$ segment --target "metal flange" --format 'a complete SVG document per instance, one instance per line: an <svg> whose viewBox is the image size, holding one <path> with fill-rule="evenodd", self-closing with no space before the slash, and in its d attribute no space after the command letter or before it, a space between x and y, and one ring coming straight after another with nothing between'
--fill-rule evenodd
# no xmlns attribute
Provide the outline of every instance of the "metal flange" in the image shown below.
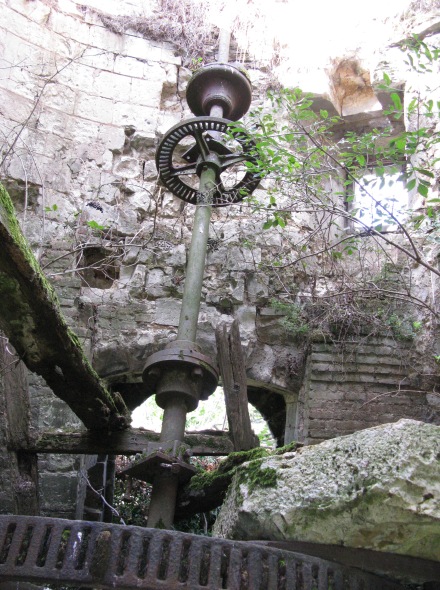
<svg viewBox="0 0 440 590"><path fill-rule="evenodd" d="M153 354L147 360L143 373L143 378L148 396L156 394L156 402L161 408L165 408L170 398L180 396L184 399L189 412L195 410L200 400L206 400L215 390L218 384L219 376L218 370L214 362L208 357L199 352L195 348L168 348Z"/></svg>
<svg viewBox="0 0 440 590"><path fill-rule="evenodd" d="M209 167L215 170L215 182L210 193L210 200L214 207L224 206L239 202L257 188L261 178L259 173L249 170L247 162L257 166L256 146L250 137L242 130L235 129L230 120L213 117L197 117L178 124L170 129L159 144L156 154L156 165L162 182L175 196L194 205L204 202L205 196L199 189L199 176L204 167ZM217 140L220 134L222 141Z"/></svg>
<svg viewBox="0 0 440 590"><path fill-rule="evenodd" d="M252 98L252 89L250 81L244 71L230 64L212 63L204 66L197 70L189 81L186 92L186 99L189 107L194 114L198 116L209 115L213 106L220 106L223 111L223 117L237 122L249 109Z"/></svg>
<svg viewBox="0 0 440 590"><path fill-rule="evenodd" d="M188 482L197 471L196 467L177 457L161 451L157 450L146 457L121 471L120 474L129 476L152 484L155 478L158 473L173 476L177 476L180 484L182 485Z"/></svg>

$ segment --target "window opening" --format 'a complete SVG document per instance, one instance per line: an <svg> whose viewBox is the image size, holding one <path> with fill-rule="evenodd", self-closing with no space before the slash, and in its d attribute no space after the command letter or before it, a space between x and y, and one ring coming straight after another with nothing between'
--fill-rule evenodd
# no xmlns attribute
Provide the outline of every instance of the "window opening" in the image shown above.
<svg viewBox="0 0 440 590"><path fill-rule="evenodd" d="M83 286L101 289L107 289L111 288L115 280L119 279L119 263L114 252L100 247L88 247L83 250L78 259L78 274L80 275Z"/></svg>
<svg viewBox="0 0 440 590"><path fill-rule="evenodd" d="M381 231L391 231L396 230L398 226L396 220L403 223L408 212L408 193L404 182L401 178L402 172L391 169L379 178L373 171L362 176L358 183L354 183L354 188L351 202L347 202L347 208L354 218L360 221L368 227Z"/></svg>
<svg viewBox="0 0 440 590"><path fill-rule="evenodd" d="M186 425L186 430L190 431L213 430L228 430L228 425L226 415L226 408L224 398L224 394L222 388L218 387L214 393L205 401L200 402L198 407L195 411L188 414ZM163 414L163 410L156 405L153 397L146 400L132 412L132 427L137 428L141 427L158 432L160 432ZM260 445L266 447L275 448L275 441L271 434L266 421L257 409L249 403L249 411L253 430L260 440Z"/></svg>

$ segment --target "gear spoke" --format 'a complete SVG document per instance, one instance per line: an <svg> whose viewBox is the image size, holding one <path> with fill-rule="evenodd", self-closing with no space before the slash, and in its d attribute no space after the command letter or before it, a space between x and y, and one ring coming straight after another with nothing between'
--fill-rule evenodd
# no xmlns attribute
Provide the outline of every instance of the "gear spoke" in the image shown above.
<svg viewBox="0 0 440 590"><path fill-rule="evenodd" d="M197 129L194 129L194 137L196 141L196 143L198 147L203 160L205 160L207 156L208 156L210 152L209 147L204 136L203 137L203 132L199 129L195 128Z"/></svg>
<svg viewBox="0 0 440 590"><path fill-rule="evenodd" d="M230 154L232 155L219 156L219 158L221 165L221 169L224 170L233 165L239 163L249 160L249 156L246 156L246 154L239 154L241 155L234 154Z"/></svg>
<svg viewBox="0 0 440 590"><path fill-rule="evenodd" d="M196 165L197 164L194 163L179 167L173 167L171 174L172 177L177 177L185 175L196 174Z"/></svg>

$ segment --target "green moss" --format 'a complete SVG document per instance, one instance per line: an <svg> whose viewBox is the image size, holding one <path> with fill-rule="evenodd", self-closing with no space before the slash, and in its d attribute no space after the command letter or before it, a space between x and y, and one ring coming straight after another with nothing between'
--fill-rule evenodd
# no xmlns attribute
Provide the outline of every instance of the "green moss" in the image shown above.
<svg viewBox="0 0 440 590"><path fill-rule="evenodd" d="M296 441L292 441L294 442L289 443L286 445L277 449L270 454L275 455L280 455L284 454L288 452L292 452L297 450L299 446L303 446L301 444Z"/></svg>
<svg viewBox="0 0 440 590"><path fill-rule="evenodd" d="M268 468L260 469L261 461L273 452L263 448L258 447L247 451L234 452L221 462L216 470L208 472L204 471L194 476L191 480L188 486L190 491L197 491L207 489L215 486L220 487L225 487L229 486L238 468L244 463L250 463L243 471L246 483L250 482L252 490L258 485L265 487L269 487L276 484L275 470ZM238 471L241 475L242 470Z"/></svg>
<svg viewBox="0 0 440 590"><path fill-rule="evenodd" d="M191 491L200 491L213 486L217 484L218 486L222 487L222 485L229 486L234 472L223 473L219 473L218 470L210 471L211 472L206 471L199 473L192 478L187 488Z"/></svg>
<svg viewBox="0 0 440 590"><path fill-rule="evenodd" d="M35 273L36 279L40 281L46 292L50 300L58 305L58 299L54 290L43 274L37 261L22 232L18 222L13 204L5 188L0 183L0 221L4 224L16 245L19 247L25 258Z"/></svg>
<svg viewBox="0 0 440 590"><path fill-rule="evenodd" d="M218 473L225 473L230 471L237 466L245 462L252 461L252 460L265 458L271 454L269 450L259 447L246 451L234 452L229 454L228 457L221 462L217 470Z"/></svg>
<svg viewBox="0 0 440 590"><path fill-rule="evenodd" d="M269 467L261 469L262 459L257 459L250 462L238 470L237 469L237 474L239 482L245 484L248 488L249 492L251 492L257 487L267 488L276 486L277 482L277 474L275 469Z"/></svg>

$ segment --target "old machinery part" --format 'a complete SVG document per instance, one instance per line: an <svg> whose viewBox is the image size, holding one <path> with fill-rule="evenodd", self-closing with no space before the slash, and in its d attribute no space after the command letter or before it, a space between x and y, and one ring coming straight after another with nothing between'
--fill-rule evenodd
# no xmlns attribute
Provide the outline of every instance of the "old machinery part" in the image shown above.
<svg viewBox="0 0 440 590"><path fill-rule="evenodd" d="M360 590L396 590L402 586L378 576L323 559L248 542L238 542L171 531L93 522L36 517L0 515L0 581L29 581L37 584L58 583L69 585L109 589L134 590L138 588L149 590L188 588L192 590L244 590L248 589L271 590Z"/></svg>
<svg viewBox="0 0 440 590"><path fill-rule="evenodd" d="M137 461L130 466L122 470L120 474L135 478L153 484L155 476L159 473L164 473L170 476L178 476L179 485L186 484L197 471L197 468L187 462L166 453L158 450L143 459Z"/></svg>
<svg viewBox="0 0 440 590"><path fill-rule="evenodd" d="M257 188L261 178L257 172L249 170L245 163L256 165L256 147L251 138L241 130L235 129L229 120L215 117L197 117L176 125L164 136L156 152L156 164L162 182L175 196L194 205L203 203L207 196L199 190L199 177L203 168L212 168L215 172L215 183L211 190L210 200L213 207L224 206L239 202ZM217 140L220 134L222 141Z"/></svg>
<svg viewBox="0 0 440 590"><path fill-rule="evenodd" d="M186 99L189 107L193 114L200 116L210 115L212 107L217 106L222 108L224 117L230 120L237 121L248 111L252 98L252 89L250 81L244 71L230 64L210 63L197 70L189 81L186 92Z"/></svg>
<svg viewBox="0 0 440 590"><path fill-rule="evenodd" d="M194 344L189 348L179 348L174 341L171 348L167 348L152 355L148 358L143 372L143 379L148 397L156 393L156 403L162 408L166 407L170 398L180 395L185 401L188 411L194 411L197 407L199 400L206 400L215 390L218 384L219 376L218 369L211 359L198 351L198 347Z"/></svg>

